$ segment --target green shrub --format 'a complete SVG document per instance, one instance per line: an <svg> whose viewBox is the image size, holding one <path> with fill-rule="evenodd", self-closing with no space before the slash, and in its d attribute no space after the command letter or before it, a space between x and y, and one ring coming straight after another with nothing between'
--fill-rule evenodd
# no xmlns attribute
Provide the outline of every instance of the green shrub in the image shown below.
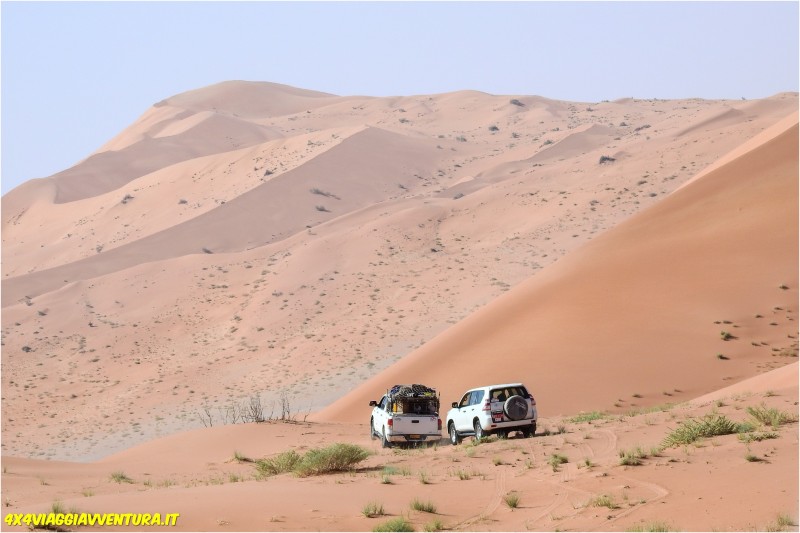
<svg viewBox="0 0 800 533"><path fill-rule="evenodd" d="M433 532L440 531L444 530L444 525L441 520L438 519L428 523L423 527L426 532Z"/></svg>
<svg viewBox="0 0 800 533"><path fill-rule="evenodd" d="M567 419L567 422L574 423L578 423L589 422L600 419L604 418L607 414L597 411L594 411L586 413L580 413L573 417Z"/></svg>
<svg viewBox="0 0 800 533"><path fill-rule="evenodd" d="M378 525L372 530L375 532L411 532L415 531L412 524L403 517L398 517Z"/></svg>
<svg viewBox="0 0 800 533"><path fill-rule="evenodd" d="M648 523L638 524L626 530L626 531L631 532L641 533L648 532L664 532L675 531L670 525L665 522L657 521Z"/></svg>
<svg viewBox="0 0 800 533"><path fill-rule="evenodd" d="M619 508L614 502L612 497L607 495L602 495L595 498L590 501L590 505L594 507L606 507L611 510Z"/></svg>
<svg viewBox="0 0 800 533"><path fill-rule="evenodd" d="M122 471L117 471L112 473L110 477L114 481L118 483L129 483L131 484L135 482Z"/></svg>
<svg viewBox="0 0 800 533"><path fill-rule="evenodd" d="M303 457L293 450L282 453L272 459L263 459L256 461L256 467L261 476L270 476L288 472L292 472L299 477L304 477L348 470L368 457L369 453L366 449L355 445L343 443L336 443L325 448L309 450Z"/></svg>
<svg viewBox="0 0 800 533"><path fill-rule="evenodd" d="M642 459L646 459L649 455L640 448L642 447L636 447L635 449L627 450L619 450L620 463L621 465L632 466L642 465Z"/></svg>
<svg viewBox="0 0 800 533"><path fill-rule="evenodd" d="M301 456L293 450L283 452L276 457L269 459L263 459L256 461L256 467L259 473L264 476L270 476L293 471L296 466L301 460Z"/></svg>
<svg viewBox="0 0 800 533"><path fill-rule="evenodd" d="M349 470L356 464L364 460L369 456L369 452L365 449L359 446L345 443L336 443L325 448L309 450L299 463L295 466L294 471L298 476L303 477L341 471Z"/></svg>
<svg viewBox="0 0 800 533"><path fill-rule="evenodd" d="M690 419L682 422L680 426L667 435L662 443L663 447L673 447L690 444L702 438L706 438L714 436L732 434L739 432L739 426L735 423L723 415L715 414L710 414L698 419Z"/></svg>
<svg viewBox="0 0 800 533"><path fill-rule="evenodd" d="M377 502L371 502L366 504L362 510L363 515L369 518L386 515L385 513L383 505Z"/></svg>
<svg viewBox="0 0 800 533"><path fill-rule="evenodd" d="M436 509L435 505L431 501L424 502L416 498L411 502L410 507L414 510L429 513L435 513Z"/></svg>
<svg viewBox="0 0 800 533"><path fill-rule="evenodd" d="M798 421L798 414L780 411L775 408L768 408L762 403L759 407L747 407L747 411L751 417L761 424L771 426L772 428L776 428L782 425Z"/></svg>
<svg viewBox="0 0 800 533"><path fill-rule="evenodd" d="M514 509L518 507L520 499L519 495L515 492L510 492L503 497L504 501L509 508Z"/></svg>
<svg viewBox="0 0 800 533"><path fill-rule="evenodd" d="M548 460L548 464L550 464L554 472L557 471L560 465L568 462L568 458L562 455L553 453Z"/></svg>

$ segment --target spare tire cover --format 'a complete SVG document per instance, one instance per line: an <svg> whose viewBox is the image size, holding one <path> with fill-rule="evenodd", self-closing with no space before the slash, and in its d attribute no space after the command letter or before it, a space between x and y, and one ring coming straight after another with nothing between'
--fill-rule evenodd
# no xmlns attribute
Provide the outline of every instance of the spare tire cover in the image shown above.
<svg viewBox="0 0 800 533"><path fill-rule="evenodd" d="M514 395L507 399L504 405L504 411L507 417L512 420L522 420L527 416L528 410L528 406L525 399L518 395Z"/></svg>

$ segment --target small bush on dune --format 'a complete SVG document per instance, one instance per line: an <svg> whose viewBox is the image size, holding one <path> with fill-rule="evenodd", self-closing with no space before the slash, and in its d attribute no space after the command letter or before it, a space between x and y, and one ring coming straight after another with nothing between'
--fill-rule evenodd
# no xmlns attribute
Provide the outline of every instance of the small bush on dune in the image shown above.
<svg viewBox="0 0 800 533"><path fill-rule="evenodd" d="M568 457L558 454L552 454L548 460L548 464L550 464L554 472L558 470L560 465L568 462Z"/></svg>
<svg viewBox="0 0 800 533"><path fill-rule="evenodd" d="M436 513L436 507L431 501L424 502L416 498L411 502L410 507L414 510L429 513Z"/></svg>
<svg viewBox="0 0 800 533"><path fill-rule="evenodd" d="M362 510L362 514L369 518L386 515L385 513L383 505L377 502L369 502Z"/></svg>
<svg viewBox="0 0 800 533"><path fill-rule="evenodd" d="M272 459L263 459L256 461L256 467L259 473L264 476L271 476L291 471L300 477L304 477L348 470L368 457L369 452L360 446L344 443L336 443L325 448L309 450L303 457L293 450L282 453Z"/></svg>
<svg viewBox="0 0 800 533"><path fill-rule="evenodd" d="M503 497L504 501L509 508L514 509L519 506L520 498L518 494L514 492L510 492Z"/></svg>
<svg viewBox="0 0 800 533"><path fill-rule="evenodd" d="M256 461L256 468L261 475L270 476L293 471L296 466L301 460L301 456L292 450L282 453L271 459L263 459Z"/></svg>
<svg viewBox="0 0 800 533"><path fill-rule="evenodd" d="M605 413L597 411L581 413L573 417L567 419L567 422L574 423L578 423L589 422L601 419L605 417Z"/></svg>
<svg viewBox="0 0 800 533"><path fill-rule="evenodd" d="M301 477L324 474L325 473L349 470L356 464L364 460L369 456L369 452L365 449L359 446L345 443L338 443L321 449L313 449L306 453L302 460L295 468L296 474Z"/></svg>
<svg viewBox="0 0 800 533"><path fill-rule="evenodd" d="M666 523L667 522L658 521L648 523L638 524L626 530L626 531L631 532L643 533L644 532L667 532L676 530Z"/></svg>
<svg viewBox="0 0 800 533"><path fill-rule="evenodd" d="M775 408L768 408L762 403L759 407L747 407L748 414L754 419L761 424L771 426L772 428L776 428L782 425L798 421L797 414L786 412L782 412Z"/></svg>
<svg viewBox="0 0 800 533"><path fill-rule="evenodd" d="M710 414L698 419L690 419L682 422L680 426L667 435L662 443L663 447L674 447L691 444L702 438L738 433L741 431L740 426L723 415L715 414Z"/></svg>
<svg viewBox="0 0 800 533"><path fill-rule="evenodd" d="M375 532L411 532L415 531L412 524L403 517L399 517L378 525L372 530Z"/></svg>

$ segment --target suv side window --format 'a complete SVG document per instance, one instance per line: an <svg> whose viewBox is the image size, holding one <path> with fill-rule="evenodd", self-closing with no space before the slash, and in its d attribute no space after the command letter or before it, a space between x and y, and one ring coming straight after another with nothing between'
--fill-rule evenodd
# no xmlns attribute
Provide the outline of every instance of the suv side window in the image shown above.
<svg viewBox="0 0 800 533"><path fill-rule="evenodd" d="M384 409L385 411L387 401L386 400L386 396L383 396L378 406L380 409Z"/></svg>
<svg viewBox="0 0 800 533"><path fill-rule="evenodd" d="M485 392L486 391L480 390L476 390L478 391L473 391L472 394L470 401L470 405L476 405L481 403L483 399Z"/></svg>
<svg viewBox="0 0 800 533"><path fill-rule="evenodd" d="M473 393L470 392L466 393L462 399L459 404L459 407L465 407L471 405L470 400L472 394Z"/></svg>

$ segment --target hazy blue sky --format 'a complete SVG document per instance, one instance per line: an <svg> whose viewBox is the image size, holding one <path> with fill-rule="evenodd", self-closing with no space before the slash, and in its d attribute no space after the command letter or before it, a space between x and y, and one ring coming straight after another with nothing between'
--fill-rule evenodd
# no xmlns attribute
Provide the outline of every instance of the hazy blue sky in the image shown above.
<svg viewBox="0 0 800 533"><path fill-rule="evenodd" d="M2 193L28 179L48 176L77 163L136 119L154 103L175 94L229 79L270 81L343 95L410 95L474 89L496 94L533 95L587 102L630 96L641 98L756 98L798 89L798 2L618 2L485 2L224 3L208 2L1 2L2 25Z"/></svg>

